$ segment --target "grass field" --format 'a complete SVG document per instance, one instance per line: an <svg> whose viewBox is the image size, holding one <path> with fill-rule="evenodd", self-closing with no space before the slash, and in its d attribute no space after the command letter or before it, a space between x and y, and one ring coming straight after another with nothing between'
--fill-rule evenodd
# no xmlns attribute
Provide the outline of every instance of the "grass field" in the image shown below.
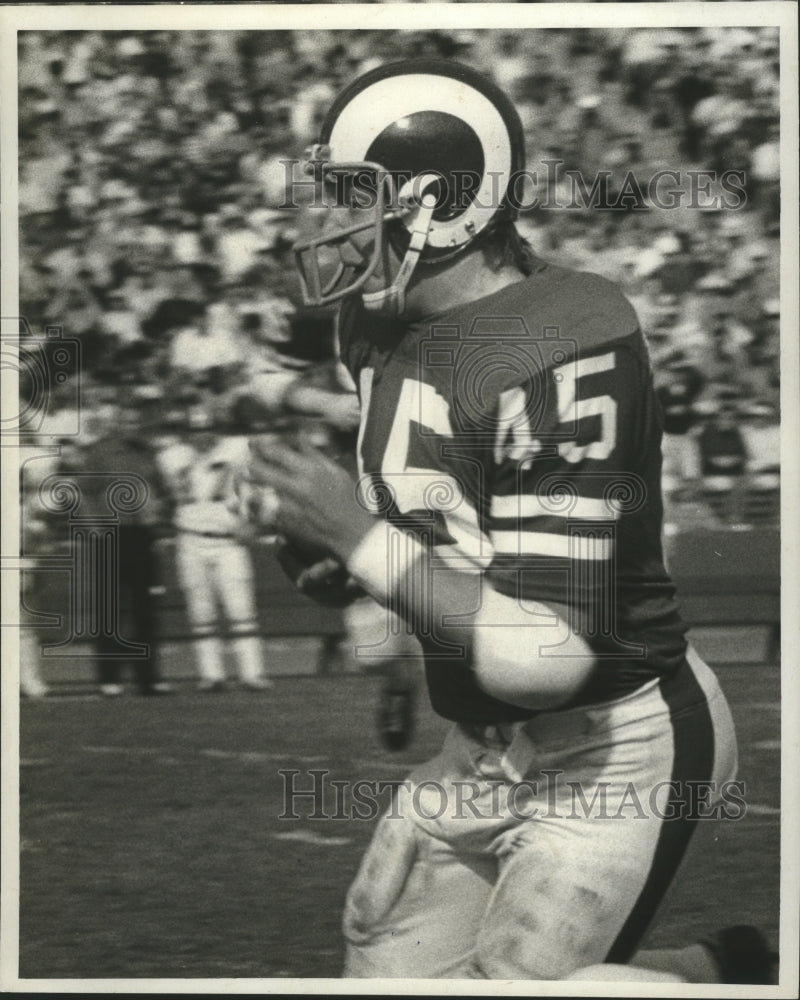
<svg viewBox="0 0 800 1000"><path fill-rule="evenodd" d="M20 974L23 978L168 977L335 977L340 974L343 948L339 928L343 898L374 824L356 820L283 820L283 768L300 769L299 782L310 783L307 768L329 769L331 778L401 778L408 769L437 750L447 725L423 706L416 740L408 751L393 756L380 747L373 729L377 684L371 677L281 677L272 692L203 695L182 684L174 697L101 700L77 685L38 703L23 703L21 722L21 869ZM777 945L779 869L779 671L774 667L749 665L717 668L737 721L748 811L740 822L702 822L649 942L652 946L685 944L714 927L740 922L757 923Z"/></svg>

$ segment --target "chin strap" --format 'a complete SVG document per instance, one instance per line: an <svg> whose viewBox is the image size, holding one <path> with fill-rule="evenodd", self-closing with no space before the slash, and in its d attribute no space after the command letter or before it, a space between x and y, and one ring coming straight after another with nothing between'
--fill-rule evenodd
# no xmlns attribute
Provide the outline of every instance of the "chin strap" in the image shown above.
<svg viewBox="0 0 800 1000"><path fill-rule="evenodd" d="M409 246L395 278L390 286L377 292L362 293L362 300L367 311L391 312L396 316L404 311L406 288L425 246L436 206L436 198L433 193L423 195L420 206L415 217ZM435 175L426 175L418 178L406 185L400 193L400 202L410 195L409 186L419 191L440 179Z"/></svg>

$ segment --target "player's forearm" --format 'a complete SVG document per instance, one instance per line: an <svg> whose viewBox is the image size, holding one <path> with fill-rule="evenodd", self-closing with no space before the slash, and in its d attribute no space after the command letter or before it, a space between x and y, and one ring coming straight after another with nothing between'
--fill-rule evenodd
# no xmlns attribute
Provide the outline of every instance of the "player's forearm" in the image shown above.
<svg viewBox="0 0 800 1000"><path fill-rule="evenodd" d="M285 405L295 412L315 416L325 416L330 406L335 406L337 402L337 394L314 386L295 384L289 388L284 398Z"/></svg>
<svg viewBox="0 0 800 1000"><path fill-rule="evenodd" d="M324 418L329 424L342 429L353 429L358 426L359 414L357 397L353 394L332 391L313 386L297 384L290 387L284 398L284 405L293 412Z"/></svg>
<svg viewBox="0 0 800 1000"><path fill-rule="evenodd" d="M390 605L410 623L419 637L431 633L444 641L464 648L464 668L472 670L479 685L487 694L509 703L537 710L552 709L569 701L587 680L594 666L594 657L584 640L570 631L566 623L548 607L529 603L523 610L518 601L496 592L484 577L479 595L476 575L447 569L432 572L430 558L423 545L409 534L382 522L371 530L346 562L352 575L376 600Z"/></svg>

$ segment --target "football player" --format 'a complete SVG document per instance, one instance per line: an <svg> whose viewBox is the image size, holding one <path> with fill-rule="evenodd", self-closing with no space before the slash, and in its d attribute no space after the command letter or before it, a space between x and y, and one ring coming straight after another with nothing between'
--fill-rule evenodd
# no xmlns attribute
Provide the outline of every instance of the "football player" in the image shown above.
<svg viewBox="0 0 800 1000"><path fill-rule="evenodd" d="M247 441L242 436L216 436L211 432L199 431L193 443L174 441L160 451L158 457L159 467L171 490L175 511L177 573L185 598L199 677L199 690L217 693L225 688L225 647L220 635L218 608L222 606L229 626L232 650L237 662L241 687L254 690L267 690L273 684L265 674L262 644L258 629L255 583L246 529L247 520L238 507L239 499L234 496L233 481L237 468L247 457ZM265 490L257 500L261 508L268 508L272 500ZM262 514L262 523L268 520L267 514Z"/></svg>
<svg viewBox="0 0 800 1000"><path fill-rule="evenodd" d="M566 270L540 260L513 225L525 150L520 119L505 95L474 69L449 61L423 60L380 66L348 85L328 112L307 163L330 206L328 226L295 248L307 302L338 305L341 354L360 390L359 483L323 454L251 442L251 478L277 493L279 531L335 558L341 579L352 580L407 621L423 648L432 707L453 724L440 755L414 770L379 825L348 896L344 920L347 977L561 979L597 963L629 963L679 865L700 813L691 790L702 782L712 809L736 774L737 750L731 715L716 678L688 643L661 550L660 419L647 353L634 312L619 290L597 275ZM725 974L706 948L678 970L698 982Z"/></svg>

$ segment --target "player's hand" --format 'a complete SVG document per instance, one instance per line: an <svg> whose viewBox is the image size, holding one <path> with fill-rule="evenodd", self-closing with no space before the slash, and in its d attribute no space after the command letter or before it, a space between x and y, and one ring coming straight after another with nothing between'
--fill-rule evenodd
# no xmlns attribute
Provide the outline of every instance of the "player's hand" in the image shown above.
<svg viewBox="0 0 800 1000"><path fill-rule="evenodd" d="M252 540L263 534L272 534L276 533L275 517L278 506L277 496L273 490L268 487L255 485L249 478L248 468L242 464L233 470L230 492L225 500L226 509L238 519L242 533L249 535Z"/></svg>
<svg viewBox="0 0 800 1000"><path fill-rule="evenodd" d="M304 445L299 451L277 442L273 435L251 438L248 478L258 486L273 489L277 498L276 527L278 532L293 541L323 549L345 563L359 543L375 523L375 519L359 502L356 495L356 485L346 470L321 452Z"/></svg>
<svg viewBox="0 0 800 1000"><path fill-rule="evenodd" d="M302 549L297 545L279 536L276 542L276 554L280 565L299 591L310 598L327 606L340 608L345 607L365 593L348 572L345 566L337 559L309 549Z"/></svg>

